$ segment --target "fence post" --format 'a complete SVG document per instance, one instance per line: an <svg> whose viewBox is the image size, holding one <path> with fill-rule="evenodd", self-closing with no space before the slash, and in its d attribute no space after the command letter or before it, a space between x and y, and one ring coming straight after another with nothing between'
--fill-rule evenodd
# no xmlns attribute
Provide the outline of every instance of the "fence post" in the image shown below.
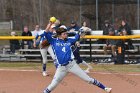
<svg viewBox="0 0 140 93"><path fill-rule="evenodd" d="M90 61L92 61L92 50L91 39L90 40L89 44L90 42Z"/></svg>
<svg viewBox="0 0 140 93"><path fill-rule="evenodd" d="M10 29L13 30L13 21L11 19L10 24Z"/></svg>

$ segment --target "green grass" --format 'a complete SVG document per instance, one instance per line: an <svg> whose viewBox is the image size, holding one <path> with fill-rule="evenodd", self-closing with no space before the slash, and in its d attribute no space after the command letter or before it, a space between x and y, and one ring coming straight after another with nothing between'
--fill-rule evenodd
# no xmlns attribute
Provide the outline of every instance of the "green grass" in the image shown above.
<svg viewBox="0 0 140 93"><path fill-rule="evenodd" d="M114 73L125 72L140 72L140 65L114 65L106 64L107 65L96 64L98 65L92 64L93 68L93 71L97 71L108 72ZM36 69L41 69L42 65L41 63L31 63L27 62L29 63L23 62L0 62L0 68L8 68L13 69L11 68L15 69L14 68L18 69L22 68L27 69L25 68ZM47 67L50 68L54 67L53 64L54 63L49 63L48 62ZM85 69L85 66L79 65L84 69Z"/></svg>
<svg viewBox="0 0 140 93"><path fill-rule="evenodd" d="M93 65L94 71L99 71L112 72L116 73L121 72L140 72L140 65Z"/></svg>
<svg viewBox="0 0 140 93"><path fill-rule="evenodd" d="M25 62L0 62L0 68L3 68L8 69L6 68L11 69L41 69L42 67L42 63L35 63L27 62L29 63ZM52 63L48 63L47 66L49 68L54 67Z"/></svg>
<svg viewBox="0 0 140 93"><path fill-rule="evenodd" d="M40 66L42 64L38 63L21 63L11 62L13 63L9 62L4 62L6 63L1 62L0 65L0 67L5 67L16 68L14 67L18 68L23 67L27 67Z"/></svg>

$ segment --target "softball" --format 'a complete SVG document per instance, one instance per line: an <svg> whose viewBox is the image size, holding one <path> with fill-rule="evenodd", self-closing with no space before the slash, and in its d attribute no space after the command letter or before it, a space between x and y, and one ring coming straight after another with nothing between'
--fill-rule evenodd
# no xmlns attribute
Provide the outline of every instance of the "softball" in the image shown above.
<svg viewBox="0 0 140 93"><path fill-rule="evenodd" d="M51 20L49 21L54 23L56 20L56 18L55 17L51 17L50 19Z"/></svg>

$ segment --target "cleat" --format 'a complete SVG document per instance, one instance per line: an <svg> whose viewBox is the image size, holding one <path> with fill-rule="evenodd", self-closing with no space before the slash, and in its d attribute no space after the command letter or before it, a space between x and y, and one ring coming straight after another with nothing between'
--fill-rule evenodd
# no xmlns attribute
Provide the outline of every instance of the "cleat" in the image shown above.
<svg viewBox="0 0 140 93"><path fill-rule="evenodd" d="M48 90L44 90L43 93L49 93L51 92L47 89Z"/></svg>
<svg viewBox="0 0 140 93"><path fill-rule="evenodd" d="M94 68L90 65L89 64L89 69L93 69Z"/></svg>
<svg viewBox="0 0 140 93"><path fill-rule="evenodd" d="M107 93L111 93L112 88L105 88L105 90Z"/></svg>
<svg viewBox="0 0 140 93"><path fill-rule="evenodd" d="M50 75L46 73L48 72L43 71L42 74L44 77L47 76L48 76Z"/></svg>
<svg viewBox="0 0 140 93"><path fill-rule="evenodd" d="M43 92L43 93L47 93L45 89Z"/></svg>
<svg viewBox="0 0 140 93"><path fill-rule="evenodd" d="M89 69L87 69L83 71L86 73L90 73Z"/></svg>

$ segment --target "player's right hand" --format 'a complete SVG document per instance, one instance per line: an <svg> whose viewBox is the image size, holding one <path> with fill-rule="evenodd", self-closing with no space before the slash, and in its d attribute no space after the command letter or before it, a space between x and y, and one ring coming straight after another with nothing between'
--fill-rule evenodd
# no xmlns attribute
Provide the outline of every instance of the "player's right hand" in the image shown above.
<svg viewBox="0 0 140 93"><path fill-rule="evenodd" d="M49 22L45 30L47 33L49 31L53 23L51 22Z"/></svg>

